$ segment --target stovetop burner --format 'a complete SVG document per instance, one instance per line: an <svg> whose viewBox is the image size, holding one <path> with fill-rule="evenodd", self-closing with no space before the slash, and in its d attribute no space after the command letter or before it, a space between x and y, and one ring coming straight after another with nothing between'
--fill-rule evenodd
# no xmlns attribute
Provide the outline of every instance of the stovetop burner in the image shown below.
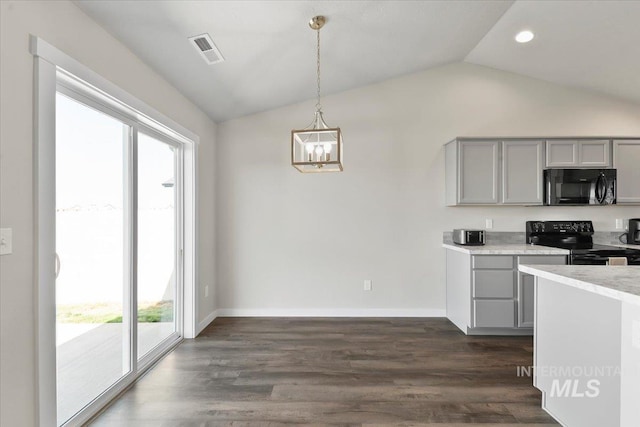
<svg viewBox="0 0 640 427"><path fill-rule="evenodd" d="M571 264L606 264L609 257L626 257L629 265L640 265L640 250L636 249L618 247L609 245L593 244L594 229L591 221L527 221L526 226L526 240L527 244L540 245L568 249L570 253L569 260Z"/></svg>

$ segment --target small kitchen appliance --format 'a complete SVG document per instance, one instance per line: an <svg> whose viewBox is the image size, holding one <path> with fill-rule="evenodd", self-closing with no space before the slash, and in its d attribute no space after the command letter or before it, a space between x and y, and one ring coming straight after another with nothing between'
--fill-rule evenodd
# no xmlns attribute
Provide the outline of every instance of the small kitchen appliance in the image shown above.
<svg viewBox="0 0 640 427"><path fill-rule="evenodd" d="M545 205L607 205L616 204L616 187L617 173L616 169L544 169L544 201Z"/></svg>
<svg viewBox="0 0 640 427"><path fill-rule="evenodd" d="M569 264L578 265L609 265L609 258L615 259L626 258L628 265L640 265L640 249L634 249L605 245L593 244L593 238L594 230L592 221L526 221L526 244L550 246L569 250Z"/></svg>
<svg viewBox="0 0 640 427"><path fill-rule="evenodd" d="M628 233L626 234L627 238L626 240L628 244L640 245L640 218L636 218L632 219L629 219L628 228Z"/></svg>
<svg viewBox="0 0 640 427"><path fill-rule="evenodd" d="M485 230L471 229L454 229L452 237L455 244L471 246L484 245L486 242L486 235Z"/></svg>

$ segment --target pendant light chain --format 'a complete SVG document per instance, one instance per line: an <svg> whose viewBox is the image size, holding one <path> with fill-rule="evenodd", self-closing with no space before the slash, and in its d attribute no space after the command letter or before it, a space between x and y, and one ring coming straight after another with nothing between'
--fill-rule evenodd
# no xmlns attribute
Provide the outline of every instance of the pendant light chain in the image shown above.
<svg viewBox="0 0 640 427"><path fill-rule="evenodd" d="M317 113L322 111L321 100L320 102L321 97L320 86L320 29L317 29L317 85L317 96L316 109Z"/></svg>
<svg viewBox="0 0 640 427"><path fill-rule="evenodd" d="M326 17L318 15L307 22L311 29L317 31L316 36L317 40L316 47L316 70L317 74L316 87L316 99L314 119L305 129L291 130L291 165L303 173L328 172L343 172L343 144L340 127L330 127L324 120L321 102L321 50L320 30L326 22Z"/></svg>

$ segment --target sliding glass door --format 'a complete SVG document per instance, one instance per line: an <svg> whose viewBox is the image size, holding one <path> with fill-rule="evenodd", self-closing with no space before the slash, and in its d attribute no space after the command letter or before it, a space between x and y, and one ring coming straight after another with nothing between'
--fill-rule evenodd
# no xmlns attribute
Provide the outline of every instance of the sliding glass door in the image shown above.
<svg viewBox="0 0 640 427"><path fill-rule="evenodd" d="M75 417L117 384L130 379L179 339L181 334L182 244L182 213L181 145L168 138L122 117L81 94L60 87L56 98L56 346L57 425L62 425Z"/></svg>
<svg viewBox="0 0 640 427"><path fill-rule="evenodd" d="M126 153L130 146L131 127L113 117L91 108L58 92L56 102L56 250L57 256L56 305L57 401L58 426L62 424L131 371L130 342L130 310L128 306L128 291L131 285L126 274L128 269L127 250L127 222Z"/></svg>
<svg viewBox="0 0 640 427"><path fill-rule="evenodd" d="M138 265L137 298L138 339L137 352L138 359L143 357L164 340L176 333L177 286L179 276L178 261L179 252L177 243L179 240L177 207L179 199L178 160L178 151L175 146L156 137L140 132L138 136L137 166L138 222Z"/></svg>

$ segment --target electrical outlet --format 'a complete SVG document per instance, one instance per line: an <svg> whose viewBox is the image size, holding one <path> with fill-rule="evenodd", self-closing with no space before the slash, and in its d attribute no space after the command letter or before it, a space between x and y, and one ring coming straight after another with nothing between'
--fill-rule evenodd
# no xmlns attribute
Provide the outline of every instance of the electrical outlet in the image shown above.
<svg viewBox="0 0 640 427"><path fill-rule="evenodd" d="M2 228L0 231L0 255L7 255L12 253L12 228Z"/></svg>
<svg viewBox="0 0 640 427"><path fill-rule="evenodd" d="M488 229L492 229L493 227L493 220L491 219L486 219L485 222L485 228Z"/></svg>
<svg viewBox="0 0 640 427"><path fill-rule="evenodd" d="M205 297L208 297L209 291L209 287L207 284L205 287Z"/></svg>
<svg viewBox="0 0 640 427"><path fill-rule="evenodd" d="M624 223L623 219L619 219L619 218L615 220L616 228L618 230L625 230Z"/></svg>
<svg viewBox="0 0 640 427"><path fill-rule="evenodd" d="M365 280L364 283L364 291L371 291L372 289L372 280Z"/></svg>

